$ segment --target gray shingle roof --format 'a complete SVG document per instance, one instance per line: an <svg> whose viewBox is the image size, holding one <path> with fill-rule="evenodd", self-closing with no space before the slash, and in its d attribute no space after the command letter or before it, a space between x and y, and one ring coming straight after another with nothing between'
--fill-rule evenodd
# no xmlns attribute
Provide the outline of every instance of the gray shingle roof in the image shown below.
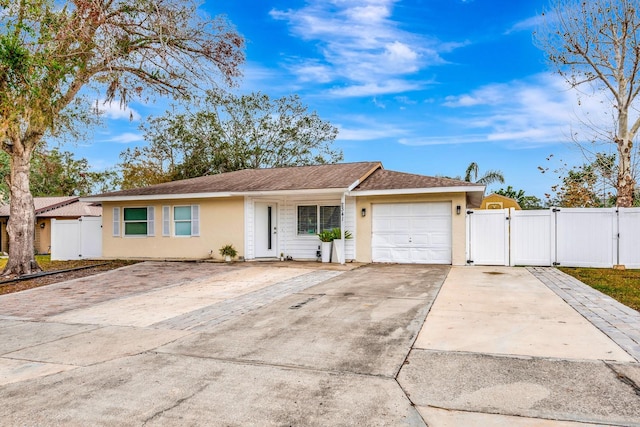
<svg viewBox="0 0 640 427"><path fill-rule="evenodd" d="M34 197L34 204L36 215L37 217L40 214L52 209L70 204L78 201L78 196L63 196L61 197ZM7 217L9 216L9 212L10 206L7 202L0 205L0 216Z"/></svg>
<svg viewBox="0 0 640 427"><path fill-rule="evenodd" d="M174 195L181 194L251 192L324 189L332 189L343 190L381 166L381 162L359 162L357 163L348 163L265 169L250 169L159 184L146 187L112 192L93 196L89 198L117 197L128 196Z"/></svg>
<svg viewBox="0 0 640 427"><path fill-rule="evenodd" d="M358 185L352 190L356 191L417 190L446 188L448 192L452 188L460 188L459 191L466 192L472 205L478 204L484 192L484 186L464 181L384 170L380 162L358 162L335 164L265 169L250 169L159 184L146 187L112 192L83 198L84 201L98 201L116 198L161 198L175 196L204 195L218 193L254 193L276 191L317 190L335 190L342 193L359 180Z"/></svg>
<svg viewBox="0 0 640 427"><path fill-rule="evenodd" d="M36 215L40 218L74 217L89 216L102 216L102 207L93 205L85 202L76 201L76 202L47 211Z"/></svg>
<svg viewBox="0 0 640 427"><path fill-rule="evenodd" d="M358 185L353 191L385 190L406 189L417 189L447 187L465 187L476 186L480 188L484 186L481 185L459 180L439 177L435 177L399 172L382 169L379 169L374 172L363 182Z"/></svg>

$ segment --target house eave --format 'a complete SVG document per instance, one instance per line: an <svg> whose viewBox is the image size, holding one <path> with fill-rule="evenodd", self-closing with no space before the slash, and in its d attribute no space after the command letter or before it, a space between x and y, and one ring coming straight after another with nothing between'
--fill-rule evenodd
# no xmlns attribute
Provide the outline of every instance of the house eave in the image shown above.
<svg viewBox="0 0 640 427"><path fill-rule="evenodd" d="M364 190L357 190L348 192L348 195L356 197L373 196L400 195L426 194L449 193L477 193L484 194L485 188L484 186L454 186L452 187L441 187L419 188L397 189Z"/></svg>
<svg viewBox="0 0 640 427"><path fill-rule="evenodd" d="M242 197L246 196L259 197L293 196L308 195L319 195L334 194L339 195L345 192L347 188L333 188L331 189L315 189L293 190L252 191L240 192L222 192L200 193L165 194L147 195L112 196L100 197L93 197L89 196L80 198L80 201L92 203L111 202L144 201L176 199L180 200L185 199L229 198L230 197Z"/></svg>

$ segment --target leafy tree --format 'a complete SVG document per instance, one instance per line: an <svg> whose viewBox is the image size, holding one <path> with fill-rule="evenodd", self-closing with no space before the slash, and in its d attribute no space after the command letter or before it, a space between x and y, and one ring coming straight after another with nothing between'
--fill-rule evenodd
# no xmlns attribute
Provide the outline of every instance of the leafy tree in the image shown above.
<svg viewBox="0 0 640 427"><path fill-rule="evenodd" d="M495 182L504 183L504 177L501 171L493 170L489 170L483 176L478 177L479 173L479 167L477 163L471 162L467 168L465 174L464 181L477 183L483 185L489 185Z"/></svg>
<svg viewBox="0 0 640 427"><path fill-rule="evenodd" d="M560 173L561 184L552 186L552 192L556 193L554 198L548 195L550 205L566 207L606 207L615 204L615 197L612 193L613 186L612 181L614 174L616 156L602 153L597 153L594 161L577 167L568 168L564 165L553 172Z"/></svg>
<svg viewBox="0 0 640 427"><path fill-rule="evenodd" d="M610 95L612 115L615 119L613 129L600 131L609 134L608 141L616 146L618 157L616 176L617 206L625 207L632 206L636 181L632 165L633 141L640 127L640 117L631 113L639 108L637 98L640 88L640 50L638 46L640 39L640 17L637 0L553 0L545 17L545 25L538 33L538 43L546 52L551 65L575 89L589 84Z"/></svg>
<svg viewBox="0 0 640 427"><path fill-rule="evenodd" d="M219 80L232 84L240 74L238 67L244 59L242 38L222 18L204 19L197 11L197 5L191 0L0 0L0 146L10 157L10 171L8 178L11 200L10 217L7 227L10 246L9 260L3 274L25 274L40 270L33 256L34 218L33 200L30 191L29 171L32 156L43 143L43 137L81 128L80 123L85 123L90 110L88 98L82 96L82 89L92 86L95 90L103 92L107 101L119 100L123 105L135 98L147 99L154 95L185 99L191 98L201 83Z"/></svg>
<svg viewBox="0 0 640 427"><path fill-rule="evenodd" d="M179 114L168 112L163 116L151 119L143 128L149 146L126 150L121 155L122 163L123 187L128 188L243 169L333 163L343 159L342 151L331 148L337 134L337 129L314 112L309 113L297 95L273 99L262 93L253 93L239 96L218 90L209 91L203 109Z"/></svg>
<svg viewBox="0 0 640 427"><path fill-rule="evenodd" d="M526 195L524 190L521 189L516 191L512 186L507 186L507 189L502 188L494 192L503 196L511 198L517 201L519 205L523 210L527 210L538 209L542 208L542 201L538 197L534 196Z"/></svg>
<svg viewBox="0 0 640 427"><path fill-rule="evenodd" d="M97 191L101 192L115 190L119 185L119 178L113 170L99 171L91 171L87 159L76 159L71 152L56 149L50 150L41 149L33 154L30 167L30 190L32 195L37 197L56 196L78 196L87 195ZM0 192L2 200L9 201L9 186L6 179L10 173L9 168L10 158L7 153L0 151Z"/></svg>

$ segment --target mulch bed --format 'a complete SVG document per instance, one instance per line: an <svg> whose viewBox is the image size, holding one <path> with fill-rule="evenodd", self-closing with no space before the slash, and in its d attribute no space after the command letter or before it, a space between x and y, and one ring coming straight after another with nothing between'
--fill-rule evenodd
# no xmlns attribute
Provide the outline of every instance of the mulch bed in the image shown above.
<svg viewBox="0 0 640 427"><path fill-rule="evenodd" d="M68 271L30 279L14 282L4 284L0 284L0 295L21 291L70 280L94 275L98 273L115 269L125 266L135 264L137 261L112 260L114 261L53 261L39 264L44 271L51 271L66 270L80 267L93 266L91 267L72 271ZM12 278L13 277L1 277L0 281Z"/></svg>

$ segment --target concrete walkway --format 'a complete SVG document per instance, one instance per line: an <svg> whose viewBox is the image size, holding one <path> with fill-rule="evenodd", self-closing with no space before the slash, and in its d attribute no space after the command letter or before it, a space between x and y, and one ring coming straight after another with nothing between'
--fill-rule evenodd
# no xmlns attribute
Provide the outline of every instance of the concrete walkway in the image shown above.
<svg viewBox="0 0 640 427"><path fill-rule="evenodd" d="M449 274L400 374L398 380L429 426L482 425L501 426L640 425L640 368L633 357L524 268L478 267L453 267Z"/></svg>
<svg viewBox="0 0 640 427"><path fill-rule="evenodd" d="M555 268L543 267L537 267L527 269L536 277L545 284L566 302L622 348L640 362L640 312L626 306Z"/></svg>

